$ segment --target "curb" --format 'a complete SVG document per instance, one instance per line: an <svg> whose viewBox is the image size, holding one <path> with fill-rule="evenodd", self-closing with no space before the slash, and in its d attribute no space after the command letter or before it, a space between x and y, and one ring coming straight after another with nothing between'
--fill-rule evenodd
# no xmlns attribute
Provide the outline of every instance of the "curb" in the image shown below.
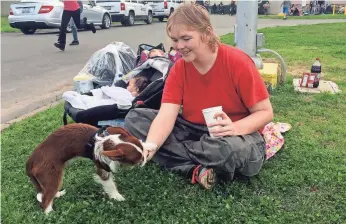
<svg viewBox="0 0 346 224"><path fill-rule="evenodd" d="M33 116L50 108L59 105L57 104L64 102L62 101L64 100L60 99L56 101L47 105L40 107L30 112L12 120L8 121L5 124L1 123L1 132L2 132L12 125L12 124L16 123Z"/></svg>
<svg viewBox="0 0 346 224"><path fill-rule="evenodd" d="M53 93L49 93L45 96L39 99L30 102L30 103L15 107L8 109L3 109L2 107L1 116L1 132L5 129L7 128L14 123L21 121L36 114L56 105L63 102L62 95L65 91L69 91L73 89L73 85L67 85L63 88L59 89L59 91L54 91Z"/></svg>

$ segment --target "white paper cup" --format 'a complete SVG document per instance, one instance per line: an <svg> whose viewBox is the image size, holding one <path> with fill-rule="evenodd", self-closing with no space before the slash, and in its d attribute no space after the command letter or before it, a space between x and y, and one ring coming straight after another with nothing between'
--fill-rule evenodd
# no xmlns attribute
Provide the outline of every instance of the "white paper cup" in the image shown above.
<svg viewBox="0 0 346 224"><path fill-rule="evenodd" d="M218 120L222 120L222 118L220 117L214 118L214 116L217 112L221 112L222 110L222 106L216 106L218 107L207 108L202 110L203 115L207 125ZM219 126L215 126L211 128L208 127L210 137L214 138L218 138L216 137L210 133L210 129L211 131L214 127L215 128Z"/></svg>

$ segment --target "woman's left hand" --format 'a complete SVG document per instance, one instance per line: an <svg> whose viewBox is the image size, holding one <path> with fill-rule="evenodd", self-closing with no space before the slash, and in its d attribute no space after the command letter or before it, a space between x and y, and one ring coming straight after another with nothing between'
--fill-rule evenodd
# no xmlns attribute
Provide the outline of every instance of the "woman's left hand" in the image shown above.
<svg viewBox="0 0 346 224"><path fill-rule="evenodd" d="M232 121L227 115L226 113L222 111L223 112L217 112L214 116L214 118L218 121L213 122L208 125L209 128L211 128L210 133L217 137L232 136L237 135L237 130L236 126Z"/></svg>

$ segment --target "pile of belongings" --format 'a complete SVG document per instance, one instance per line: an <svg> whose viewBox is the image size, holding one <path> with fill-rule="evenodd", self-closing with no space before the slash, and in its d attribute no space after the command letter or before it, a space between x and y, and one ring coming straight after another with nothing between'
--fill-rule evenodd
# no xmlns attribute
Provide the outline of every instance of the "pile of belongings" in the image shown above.
<svg viewBox="0 0 346 224"><path fill-rule="evenodd" d="M65 100L64 123L68 123L66 117L68 115L76 122L86 123L97 126L99 121L114 119L125 116L129 110L139 105L154 109L159 109L160 105L165 81L174 62L182 56L171 48L167 54L162 44L155 46L145 44L141 44L138 49L137 54L127 45L121 42L112 42L92 55L84 67L74 79L75 83L75 91L67 91L61 96ZM143 91L138 95L132 95L127 89L128 84L132 78L136 78L138 76L143 76L147 78L149 83ZM164 53L154 57L149 57L149 52L154 49L158 49Z"/></svg>

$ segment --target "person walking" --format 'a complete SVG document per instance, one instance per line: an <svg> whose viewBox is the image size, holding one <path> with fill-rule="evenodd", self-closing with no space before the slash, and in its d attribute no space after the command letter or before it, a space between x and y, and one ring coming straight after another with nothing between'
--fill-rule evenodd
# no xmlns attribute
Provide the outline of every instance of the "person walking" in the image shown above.
<svg viewBox="0 0 346 224"><path fill-rule="evenodd" d="M264 13L264 15L268 15L268 11L270 7L270 5L269 1L267 2L263 5Z"/></svg>
<svg viewBox="0 0 346 224"><path fill-rule="evenodd" d="M291 5L291 2L289 0L285 0L281 5L283 8L284 18L282 19L286 20L287 18L288 13L289 15L289 9Z"/></svg>
<svg viewBox="0 0 346 224"><path fill-rule="evenodd" d="M73 37L73 41L70 44L70 46L77 45L79 45L78 35L77 30L77 28L75 24L73 19L71 17L70 22ZM82 16L83 8L83 2L81 0L77 0L78 5L79 5L80 13Z"/></svg>
<svg viewBox="0 0 346 224"><path fill-rule="evenodd" d="M74 22L74 23L78 29L85 28L89 29L94 33L96 33L96 29L93 23L88 24L87 22L87 18L85 16L83 19L84 23L82 25L80 21L81 10L79 5L76 0L63 0L64 6L64 10L62 16L60 31L58 41L57 43L54 43L54 46L62 51L66 50L65 49L66 41L66 32L67 26L71 19L72 18Z"/></svg>
<svg viewBox="0 0 346 224"><path fill-rule="evenodd" d="M235 1L232 0L230 4L229 15L231 16L235 14L236 8Z"/></svg>

